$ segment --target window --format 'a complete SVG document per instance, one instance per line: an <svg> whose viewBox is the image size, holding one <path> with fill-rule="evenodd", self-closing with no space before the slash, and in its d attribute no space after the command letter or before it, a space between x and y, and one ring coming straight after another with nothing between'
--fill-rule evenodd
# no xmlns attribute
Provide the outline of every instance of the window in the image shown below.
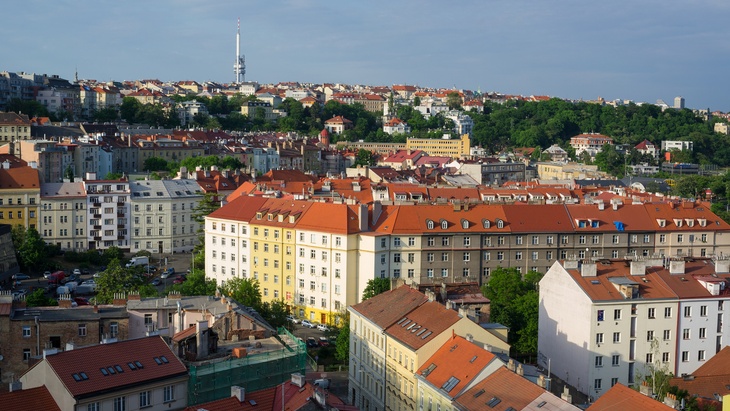
<svg viewBox="0 0 730 411"><path fill-rule="evenodd" d="M393 256L394 260L392 260L396 263L400 263L401 261L401 254L399 253L394 253Z"/></svg>
<svg viewBox="0 0 730 411"><path fill-rule="evenodd" d="M597 321L604 321L604 310L597 310Z"/></svg>
<svg viewBox="0 0 730 411"><path fill-rule="evenodd" d="M504 252L500 251L498 252L497 253L497 260L500 261L504 260Z"/></svg>
<svg viewBox="0 0 730 411"><path fill-rule="evenodd" d="M151 391L144 391L139 393L139 408L151 406Z"/></svg>
<svg viewBox="0 0 730 411"><path fill-rule="evenodd" d="M684 317L691 317L691 306L685 306L684 309Z"/></svg>
<svg viewBox="0 0 730 411"><path fill-rule="evenodd" d="M678 234L677 237L677 243L682 243L683 241L683 236L682 234Z"/></svg>
<svg viewBox="0 0 730 411"><path fill-rule="evenodd" d="M170 385L171 386L165 386L163 392L163 401L166 402L174 401L175 400L174 391L174 386Z"/></svg>
<svg viewBox="0 0 730 411"><path fill-rule="evenodd" d="M123 397L115 397L113 401L113 411L126 411L126 397L122 396Z"/></svg>
<svg viewBox="0 0 730 411"><path fill-rule="evenodd" d="M595 367L598 368L603 367L603 356L596 356L595 359Z"/></svg>
<svg viewBox="0 0 730 411"><path fill-rule="evenodd" d="M604 334L602 333L597 333L596 336L596 343L599 344L603 343L604 341Z"/></svg>
<svg viewBox="0 0 730 411"><path fill-rule="evenodd" d="M469 247L470 245L470 237L464 237L463 240L463 244L465 247Z"/></svg>
<svg viewBox="0 0 730 411"><path fill-rule="evenodd" d="M614 320L620 320L621 318L621 314L622 310L620 309L615 309L614 312Z"/></svg>
<svg viewBox="0 0 730 411"><path fill-rule="evenodd" d="M468 252L464 252L463 255L463 261L465 262L469 262L470 260L470 253Z"/></svg>
<svg viewBox="0 0 730 411"><path fill-rule="evenodd" d="M444 252L442 252L441 258L442 259L440 260L445 262L449 260L449 258L447 257L449 257L448 253Z"/></svg>
<svg viewBox="0 0 730 411"><path fill-rule="evenodd" d="M670 340L671 338L671 330L664 330L663 333L663 340L666 341Z"/></svg>
<svg viewBox="0 0 730 411"><path fill-rule="evenodd" d="M705 361L705 350L699 350L698 353L698 361Z"/></svg>
<svg viewBox="0 0 730 411"><path fill-rule="evenodd" d="M705 305L701 306L700 307L700 316L702 317L706 317L707 315L707 306Z"/></svg>
<svg viewBox="0 0 730 411"><path fill-rule="evenodd" d="M612 355L612 366L619 366L620 364L620 355Z"/></svg>
<svg viewBox="0 0 730 411"><path fill-rule="evenodd" d="M670 307L665 307L664 312L664 317L667 318L671 318L672 314L672 308Z"/></svg>
<svg viewBox="0 0 730 411"><path fill-rule="evenodd" d="M584 235L580 235L579 238L579 243L581 244L585 244L586 242L586 236Z"/></svg>
<svg viewBox="0 0 730 411"><path fill-rule="evenodd" d="M522 253L521 251L517 251L515 254L515 259L518 260L522 260Z"/></svg>
<svg viewBox="0 0 730 411"><path fill-rule="evenodd" d="M83 337L84 337L87 335L87 331L86 324L79 324L78 327L78 336Z"/></svg>
<svg viewBox="0 0 730 411"><path fill-rule="evenodd" d="M435 241L434 237L429 237L427 241L428 245L429 246L433 246L435 245Z"/></svg>
<svg viewBox="0 0 730 411"><path fill-rule="evenodd" d="M446 268L442 268L441 271L441 276L444 277L448 277L448 269Z"/></svg>
<svg viewBox="0 0 730 411"><path fill-rule="evenodd" d="M681 354L681 361L684 362L688 362L689 360L689 352L687 351L682 351Z"/></svg>
<svg viewBox="0 0 730 411"><path fill-rule="evenodd" d="M665 243L666 241L666 235L664 234L660 234L659 237L659 242L661 243Z"/></svg>
<svg viewBox="0 0 730 411"><path fill-rule="evenodd" d="M434 269L430 268L428 268L427 271L427 277L429 278L433 278L434 276Z"/></svg>
<svg viewBox="0 0 730 411"><path fill-rule="evenodd" d="M704 327L699 329L699 338L701 339L705 339L706 337L706 327L705 329Z"/></svg>
<svg viewBox="0 0 730 411"><path fill-rule="evenodd" d="M616 343L620 343L621 339L621 333L619 332L614 332L613 335L613 342Z"/></svg>
<svg viewBox="0 0 730 411"><path fill-rule="evenodd" d="M23 326L22 329L22 336L23 338L27 338L31 337L31 327L29 326Z"/></svg>
<svg viewBox="0 0 730 411"><path fill-rule="evenodd" d="M594 388L596 391L600 391L602 388L602 379L595 379L594 382Z"/></svg>
<svg viewBox="0 0 730 411"><path fill-rule="evenodd" d="M95 402L93 403L87 404L87 411L99 411L101 410L99 402Z"/></svg>
<svg viewBox="0 0 730 411"><path fill-rule="evenodd" d="M649 330L648 332L647 330L647 341L652 341L654 338L654 332L653 330Z"/></svg>
<svg viewBox="0 0 730 411"><path fill-rule="evenodd" d="M394 238L393 241L393 246L396 247L401 247L401 239L399 238Z"/></svg>
<svg viewBox="0 0 730 411"><path fill-rule="evenodd" d="M670 361L670 353L668 352L663 352L662 355L662 362L667 363Z"/></svg>
<svg viewBox="0 0 730 411"><path fill-rule="evenodd" d="M427 261L429 262L433 262L434 260L434 253L430 252L428 253L427 254Z"/></svg>
<svg viewBox="0 0 730 411"><path fill-rule="evenodd" d="M442 246L449 246L450 241L449 237L442 237Z"/></svg>
<svg viewBox="0 0 730 411"><path fill-rule="evenodd" d="M648 311L648 318L650 319L654 319L655 317L655 308L649 308Z"/></svg>

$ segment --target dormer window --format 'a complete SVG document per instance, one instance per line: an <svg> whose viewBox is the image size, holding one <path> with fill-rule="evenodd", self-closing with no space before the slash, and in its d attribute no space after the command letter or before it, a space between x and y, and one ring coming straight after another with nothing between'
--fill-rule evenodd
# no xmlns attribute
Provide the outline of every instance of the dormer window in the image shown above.
<svg viewBox="0 0 730 411"><path fill-rule="evenodd" d="M465 219L463 219L462 218L461 223L463 229L468 229L470 224L469 225L469 221Z"/></svg>
<svg viewBox="0 0 730 411"><path fill-rule="evenodd" d="M673 219L674 223L677 227L682 227L683 221L682 219Z"/></svg>
<svg viewBox="0 0 730 411"><path fill-rule="evenodd" d="M291 215L293 216L289 216L289 223L292 224L295 222L295 216Z"/></svg>
<svg viewBox="0 0 730 411"><path fill-rule="evenodd" d="M496 222L497 224L497 228L504 228L504 224L503 220L499 219L498 218Z"/></svg>
<svg viewBox="0 0 730 411"><path fill-rule="evenodd" d="M597 221L590 221L590 226L593 228L598 228L599 226L599 222Z"/></svg>
<svg viewBox="0 0 730 411"><path fill-rule="evenodd" d="M664 219L657 219L657 224L661 227L665 227L666 225L666 220Z"/></svg>
<svg viewBox="0 0 730 411"><path fill-rule="evenodd" d="M434 229L434 221L430 220L426 220L427 228L427 229L431 230Z"/></svg>
<svg viewBox="0 0 730 411"><path fill-rule="evenodd" d="M256 218L257 220L261 220L263 215L261 212L257 212L256 214Z"/></svg>
<svg viewBox="0 0 730 411"><path fill-rule="evenodd" d="M707 220L705 219L698 219L698 222L701 227L705 227L707 223Z"/></svg>
<svg viewBox="0 0 730 411"><path fill-rule="evenodd" d="M694 225L694 220L692 219L685 219L685 221L688 227L693 227Z"/></svg>
<svg viewBox="0 0 730 411"><path fill-rule="evenodd" d="M441 229L445 229L444 230L448 228L448 222L446 220L442 219L440 221Z"/></svg>
<svg viewBox="0 0 730 411"><path fill-rule="evenodd" d="M486 230L487 229L491 227L491 223L488 219L484 219L482 220L483 226Z"/></svg>
<svg viewBox="0 0 730 411"><path fill-rule="evenodd" d="M268 214L267 217L268 221L272 221L273 219L273 214Z"/></svg>

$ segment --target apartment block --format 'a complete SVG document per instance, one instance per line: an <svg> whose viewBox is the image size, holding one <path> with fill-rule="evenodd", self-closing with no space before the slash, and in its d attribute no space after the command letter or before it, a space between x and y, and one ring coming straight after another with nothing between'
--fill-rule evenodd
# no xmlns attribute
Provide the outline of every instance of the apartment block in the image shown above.
<svg viewBox="0 0 730 411"><path fill-rule="evenodd" d="M38 230L45 242L59 246L62 250L83 251L87 249L87 196L83 182L65 182L63 183L47 183L41 184L41 200Z"/></svg>

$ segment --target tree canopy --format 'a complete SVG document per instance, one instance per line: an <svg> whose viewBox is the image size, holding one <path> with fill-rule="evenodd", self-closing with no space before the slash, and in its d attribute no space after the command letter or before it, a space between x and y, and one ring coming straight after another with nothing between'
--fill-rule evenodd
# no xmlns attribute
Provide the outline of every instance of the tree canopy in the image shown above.
<svg viewBox="0 0 730 411"><path fill-rule="evenodd" d="M510 329L509 341L514 351L523 354L537 353L537 347L539 301L538 284L542 274L532 271L528 272L524 277L516 268L500 268L493 271L487 284L483 286L482 291L485 296L490 299L490 321L506 325Z"/></svg>
<svg viewBox="0 0 730 411"><path fill-rule="evenodd" d="M256 308L262 306L262 299L258 280L246 278L235 277L226 281L224 285L221 287L223 294L230 297L240 304L247 306Z"/></svg>
<svg viewBox="0 0 730 411"><path fill-rule="evenodd" d="M391 282L389 278L376 278L368 281L365 290L364 288L362 299L363 301L374 296L384 292L390 290L391 286Z"/></svg>

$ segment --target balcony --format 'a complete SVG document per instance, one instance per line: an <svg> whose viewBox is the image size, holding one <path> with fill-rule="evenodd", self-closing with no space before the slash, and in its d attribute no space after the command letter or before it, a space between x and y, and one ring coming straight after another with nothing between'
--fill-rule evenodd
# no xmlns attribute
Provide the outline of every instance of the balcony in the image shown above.
<svg viewBox="0 0 730 411"><path fill-rule="evenodd" d="M93 214L93 218L101 218L101 214Z"/></svg>
<svg viewBox="0 0 730 411"><path fill-rule="evenodd" d="M94 240L97 241L101 241L102 239L102 237L98 236L97 237L93 237Z"/></svg>
<svg viewBox="0 0 730 411"><path fill-rule="evenodd" d="M117 227L119 229L123 229L127 227L123 224L118 224Z"/></svg>
<svg viewBox="0 0 730 411"><path fill-rule="evenodd" d="M93 228L97 230L100 230L102 226L100 225L94 225Z"/></svg>
<svg viewBox="0 0 730 411"><path fill-rule="evenodd" d="M99 202L95 202L91 204L95 207L101 207L101 203Z"/></svg>

